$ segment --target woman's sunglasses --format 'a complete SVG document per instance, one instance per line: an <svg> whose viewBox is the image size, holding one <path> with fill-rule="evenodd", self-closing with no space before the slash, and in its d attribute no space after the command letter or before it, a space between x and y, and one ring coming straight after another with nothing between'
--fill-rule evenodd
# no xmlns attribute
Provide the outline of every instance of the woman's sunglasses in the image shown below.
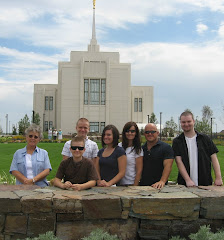
<svg viewBox="0 0 224 240"><path fill-rule="evenodd" d="M37 139L40 137L36 135L29 135L28 134L29 138L33 139L31 138Z"/></svg>
<svg viewBox="0 0 224 240"><path fill-rule="evenodd" d="M128 132L134 133L137 131L133 130L129 130L131 129L127 130L126 129L126 133L130 133Z"/></svg>

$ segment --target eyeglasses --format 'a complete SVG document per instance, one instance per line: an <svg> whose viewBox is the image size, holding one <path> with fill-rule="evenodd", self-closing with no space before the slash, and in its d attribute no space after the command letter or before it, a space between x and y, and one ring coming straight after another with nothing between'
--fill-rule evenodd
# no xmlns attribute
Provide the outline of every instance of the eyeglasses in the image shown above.
<svg viewBox="0 0 224 240"><path fill-rule="evenodd" d="M78 149L80 151L84 150L84 147L78 146L71 146L71 149L74 150Z"/></svg>
<svg viewBox="0 0 224 240"><path fill-rule="evenodd" d="M29 135L29 138L33 139L31 138L38 139L39 137L40 136L33 135Z"/></svg>
<svg viewBox="0 0 224 240"><path fill-rule="evenodd" d="M135 133L136 131L137 130L132 130L128 129L130 130L126 130L126 133L130 133L128 132Z"/></svg>
<svg viewBox="0 0 224 240"><path fill-rule="evenodd" d="M158 131L152 131L154 130L150 131L145 131L145 134L153 134L157 132Z"/></svg>

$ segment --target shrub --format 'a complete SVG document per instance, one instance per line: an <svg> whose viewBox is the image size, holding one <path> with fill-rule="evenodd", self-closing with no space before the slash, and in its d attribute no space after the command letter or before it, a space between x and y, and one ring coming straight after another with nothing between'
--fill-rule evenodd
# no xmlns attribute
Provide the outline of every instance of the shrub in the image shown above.
<svg viewBox="0 0 224 240"><path fill-rule="evenodd" d="M198 232L193 234L190 234L189 237L192 240L219 240L224 239L224 230L220 230L219 232L215 233L211 232L210 226L201 226ZM173 237L169 240L185 240L185 238L181 238L178 236L174 236L176 237Z"/></svg>
<svg viewBox="0 0 224 240"><path fill-rule="evenodd" d="M118 235L111 235L107 232L105 232L101 229L97 229L93 231L92 231L88 237L85 237L81 239L84 240L118 240L120 239L116 236Z"/></svg>
<svg viewBox="0 0 224 240"><path fill-rule="evenodd" d="M0 139L0 143L4 143L12 140L12 137L10 136L1 136Z"/></svg>
<svg viewBox="0 0 224 240"><path fill-rule="evenodd" d="M175 236L170 239L171 240L187 240L184 238L180 238L179 236Z"/></svg>
<svg viewBox="0 0 224 240"><path fill-rule="evenodd" d="M0 184L4 184L15 185L16 181L16 178L12 175L9 173L4 172L6 171L1 171L0 174Z"/></svg>
<svg viewBox="0 0 224 240"><path fill-rule="evenodd" d="M214 233L210 232L210 227L208 226L201 226L198 232L194 234L190 234L189 238L192 240L210 240L212 235L214 235Z"/></svg>
<svg viewBox="0 0 224 240"><path fill-rule="evenodd" d="M7 138L5 137L0 137L0 143L6 142Z"/></svg>
<svg viewBox="0 0 224 240"><path fill-rule="evenodd" d="M37 237L33 238L27 238L24 240L60 240L58 237L54 236L53 232L46 232L45 234L41 234Z"/></svg>
<svg viewBox="0 0 224 240"><path fill-rule="evenodd" d="M22 135L15 135L17 136L13 136L12 139L15 140L26 140L26 137Z"/></svg>
<svg viewBox="0 0 224 240"><path fill-rule="evenodd" d="M213 143L214 141L215 145L218 145L223 146L224 144L223 138L222 140L217 139L213 139Z"/></svg>
<svg viewBox="0 0 224 240"><path fill-rule="evenodd" d="M21 135L18 135L14 136L1 136L0 139L0 143L6 143L21 142L25 142L26 140L25 136Z"/></svg>
<svg viewBox="0 0 224 240"><path fill-rule="evenodd" d="M43 132L43 139L48 139L48 132L44 131L46 132Z"/></svg>

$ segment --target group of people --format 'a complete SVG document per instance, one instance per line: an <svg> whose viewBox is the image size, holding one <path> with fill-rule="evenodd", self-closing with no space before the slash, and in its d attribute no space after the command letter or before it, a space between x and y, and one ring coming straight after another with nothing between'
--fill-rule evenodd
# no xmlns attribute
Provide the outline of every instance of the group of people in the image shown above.
<svg viewBox="0 0 224 240"><path fill-rule="evenodd" d="M177 182L188 187L192 187L202 185L212 185L211 166L212 163L215 175L214 185L220 186L223 184L219 162L216 154L218 150L212 140L206 135L196 132L194 128L194 118L192 112L186 111L180 115L180 122L183 133L174 139L172 147L168 144L159 140L159 133L155 124L150 123L145 126L144 135L146 140L145 144L141 147L141 136L137 125L134 121L126 123L122 132L122 141L119 142L120 135L118 129L113 125L108 125L103 129L101 140L103 148L99 150L97 144L88 138L89 126L89 121L85 118L80 118L76 125L77 135L65 143L62 152L62 160L57 171L54 181L54 186L64 189L84 190L96 186L102 187L119 186L151 186L158 189L162 188L167 184L170 173L172 169L173 160L175 159L179 170ZM51 166L48 155L46 151L37 147L41 137L40 127L32 124L26 131L27 146L16 151L9 171L16 177L16 184L36 184L43 187L48 185L46 177L51 170Z"/></svg>
<svg viewBox="0 0 224 240"><path fill-rule="evenodd" d="M48 139L51 140L53 136L53 140L57 140L58 137L58 140L62 140L62 131L60 128L58 132L56 129L51 130L53 129L51 128L49 128L48 133Z"/></svg>

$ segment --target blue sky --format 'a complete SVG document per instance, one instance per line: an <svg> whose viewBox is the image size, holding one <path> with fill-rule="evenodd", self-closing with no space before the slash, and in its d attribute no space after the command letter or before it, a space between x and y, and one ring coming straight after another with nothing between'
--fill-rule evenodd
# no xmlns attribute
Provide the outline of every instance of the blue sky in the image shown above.
<svg viewBox="0 0 224 240"><path fill-rule="evenodd" d="M106 0L96 0L96 35L101 51L120 51L120 62L132 63L132 85L154 86L154 111L158 119L161 111L163 123L173 117L176 122L180 113L187 108L191 109L196 116L201 117L201 110L204 104L210 106L214 113L214 129L220 130L224 129L224 113L223 109L224 95L224 0L116 0L112 1ZM86 51L92 35L92 0L84 0L80 1L68 0L61 1L57 0L12 0L6 1L0 0L0 113L0 125L5 132L6 118L7 113L11 129L26 113L31 117L33 100L33 86L37 83L57 83L57 73L58 61L69 61L70 51Z"/></svg>

